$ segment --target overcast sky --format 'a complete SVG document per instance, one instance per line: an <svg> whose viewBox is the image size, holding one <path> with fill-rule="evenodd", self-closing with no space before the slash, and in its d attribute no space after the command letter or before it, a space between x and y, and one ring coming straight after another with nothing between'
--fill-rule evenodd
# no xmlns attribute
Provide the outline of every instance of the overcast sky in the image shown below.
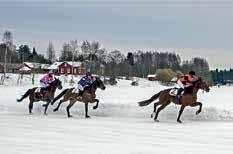
<svg viewBox="0 0 233 154"><path fill-rule="evenodd" d="M126 53L130 51L135 51L139 49L146 50L169 51L179 53L183 59L189 59L196 56L205 57L209 62L212 69L217 67L224 68L233 68L233 1L215 0L210 1L184 0L163 0L159 1L139 0L85 0L75 1L69 0L63 1L47 0L0 0L0 35L2 35L5 29L11 30L14 35L14 40L17 45L28 44L32 47L35 46L40 53L45 53L50 40L53 43L58 54L63 43L73 39L78 39L81 44L81 40L97 40L101 43L103 47L111 50L118 49Z"/></svg>

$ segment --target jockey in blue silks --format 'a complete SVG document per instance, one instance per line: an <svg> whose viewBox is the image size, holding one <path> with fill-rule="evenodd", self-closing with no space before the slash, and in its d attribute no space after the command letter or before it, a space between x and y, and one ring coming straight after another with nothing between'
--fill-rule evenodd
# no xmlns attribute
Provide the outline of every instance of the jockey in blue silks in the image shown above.
<svg viewBox="0 0 233 154"><path fill-rule="evenodd" d="M92 84L92 74L90 72L86 72L86 75L81 78L78 83L78 89L77 87L78 91L78 96L82 96L82 95L84 91L84 90L89 89L89 91Z"/></svg>

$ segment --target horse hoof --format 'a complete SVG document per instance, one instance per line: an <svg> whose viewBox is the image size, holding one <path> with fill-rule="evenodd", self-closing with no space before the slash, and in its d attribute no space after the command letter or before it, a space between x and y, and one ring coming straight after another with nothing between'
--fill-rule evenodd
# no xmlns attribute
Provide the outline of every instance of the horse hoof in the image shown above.
<svg viewBox="0 0 233 154"><path fill-rule="evenodd" d="M58 109L53 109L53 113L54 112L58 111Z"/></svg>
<svg viewBox="0 0 233 154"><path fill-rule="evenodd" d="M68 117L68 118L72 118L74 116L71 115L69 116Z"/></svg>
<svg viewBox="0 0 233 154"><path fill-rule="evenodd" d="M97 109L97 106L94 106L93 108L94 110Z"/></svg>
<svg viewBox="0 0 233 154"><path fill-rule="evenodd" d="M159 120L158 119L154 119L155 122L159 122Z"/></svg>
<svg viewBox="0 0 233 154"><path fill-rule="evenodd" d="M43 114L46 116L49 114L45 113Z"/></svg>
<svg viewBox="0 0 233 154"><path fill-rule="evenodd" d="M90 116L86 116L86 119L90 119L91 117Z"/></svg>
<svg viewBox="0 0 233 154"><path fill-rule="evenodd" d="M181 120L177 120L178 123L182 123L182 121Z"/></svg>
<svg viewBox="0 0 233 154"><path fill-rule="evenodd" d="M154 113L152 113L151 116L152 119L154 117Z"/></svg>
<svg viewBox="0 0 233 154"><path fill-rule="evenodd" d="M201 112L199 111L197 111L196 114L197 115Z"/></svg>

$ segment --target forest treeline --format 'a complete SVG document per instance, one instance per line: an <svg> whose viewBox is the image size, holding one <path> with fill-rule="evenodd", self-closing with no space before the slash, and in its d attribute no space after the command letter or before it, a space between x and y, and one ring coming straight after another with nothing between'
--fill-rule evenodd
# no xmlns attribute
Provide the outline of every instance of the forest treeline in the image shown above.
<svg viewBox="0 0 233 154"><path fill-rule="evenodd" d="M57 61L79 61L83 63L83 66L90 69L92 73L99 74L107 76L130 76L145 77L149 74L155 74L156 70L161 69L170 69L176 72L178 71L184 74L192 70L196 71L197 74L202 77L210 83L215 83L219 81L223 82L223 81L228 79L231 80L232 72L231 69L229 74L225 71L210 71L209 65L205 58L198 57L194 57L190 60L182 60L180 56L176 52L171 52L147 51L139 50L135 52L128 52L124 54L119 50L114 50L110 51L102 47L98 41L91 41L86 40L79 44L77 40L71 40L71 41L64 43L61 50L56 52L51 42L49 42L47 52L46 50L47 55L39 54L33 46L32 50L28 45L21 45L17 48L12 42L11 47L3 42L0 45L0 62L5 62L4 55L7 50L6 59L6 63L20 63L24 62L51 63Z"/></svg>

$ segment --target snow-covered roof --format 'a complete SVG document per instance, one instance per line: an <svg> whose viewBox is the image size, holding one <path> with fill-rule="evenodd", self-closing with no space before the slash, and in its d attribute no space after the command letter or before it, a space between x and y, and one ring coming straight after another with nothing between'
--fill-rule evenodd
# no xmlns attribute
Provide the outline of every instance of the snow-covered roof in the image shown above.
<svg viewBox="0 0 233 154"><path fill-rule="evenodd" d="M72 66L75 67L81 67L81 64L83 63L79 62L74 62L71 61L67 62L67 63ZM74 65L72 65L72 64L73 64Z"/></svg>
<svg viewBox="0 0 233 154"><path fill-rule="evenodd" d="M30 71L31 69L25 66L19 69L21 71Z"/></svg>
<svg viewBox="0 0 233 154"><path fill-rule="evenodd" d="M47 69L51 66L49 64L41 64L41 69Z"/></svg>
<svg viewBox="0 0 233 154"><path fill-rule="evenodd" d="M50 70L54 70L58 69L59 65L60 65L65 62L56 62L54 63L47 68Z"/></svg>
<svg viewBox="0 0 233 154"><path fill-rule="evenodd" d="M69 61L67 62L56 62L49 66L47 69L54 70L58 69L58 68L61 64L66 63L74 67L81 67L81 64L83 63L79 62L75 62Z"/></svg>
<svg viewBox="0 0 233 154"><path fill-rule="evenodd" d="M25 62L24 63L25 65L31 68L40 68L41 64L39 63Z"/></svg>
<svg viewBox="0 0 233 154"><path fill-rule="evenodd" d="M156 77L156 75L154 74L150 74L146 77L150 78L148 77Z"/></svg>

